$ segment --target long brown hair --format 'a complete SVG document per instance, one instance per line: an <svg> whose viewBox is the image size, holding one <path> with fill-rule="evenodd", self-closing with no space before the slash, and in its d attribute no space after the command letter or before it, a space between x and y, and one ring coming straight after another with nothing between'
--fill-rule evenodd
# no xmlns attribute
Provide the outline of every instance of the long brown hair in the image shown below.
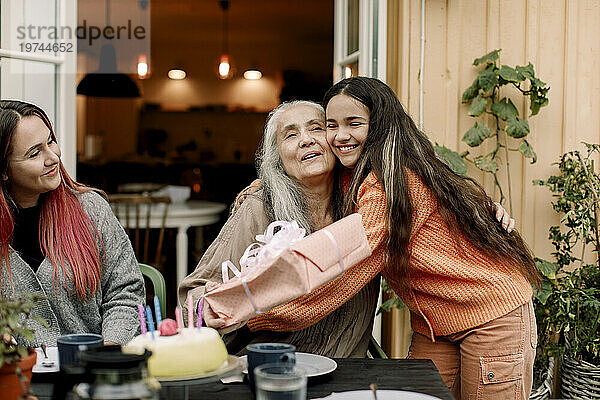
<svg viewBox="0 0 600 400"><path fill-rule="evenodd" d="M432 192L438 201L443 219L454 233L462 233L467 240L488 256L497 260L507 260L533 284L540 285L540 276L531 253L518 231L506 232L494 218L495 208L492 201L479 184L471 178L456 174L443 161L438 158L430 141L417 127L409 115L405 111L391 88L377 79L364 77L353 77L341 81L329 89L325 95L323 103L325 108L334 95L344 94L356 99L368 108L370 116L368 132L361 155L353 169L349 188L343 204L344 216L354 212L359 186L372 170L385 189L387 208L386 212L388 264L396 269L400 278L408 278L409 255L408 248L411 233L413 208L409 195L406 168L412 170ZM406 286L406 279L399 279L400 283Z"/></svg>
<svg viewBox="0 0 600 400"><path fill-rule="evenodd" d="M39 237L40 247L53 265L53 283L62 278L66 281L73 280L77 297L84 299L97 292L100 286L102 262L97 240L102 244L101 239L90 218L85 212L75 194L77 192L86 192L94 189L78 183L70 178L61 161L59 167L61 182L57 188L47 193L41 194L39 200L40 210ZM45 111L34 105L19 101L10 101L0 100L0 176L6 176L8 167L8 157L16 128L22 118L34 116L40 118L49 129L52 139L57 140ZM0 202L0 262L4 261L12 285L9 257L9 250L14 230L14 216L18 211L18 207L9 188L8 180L1 180Z"/></svg>

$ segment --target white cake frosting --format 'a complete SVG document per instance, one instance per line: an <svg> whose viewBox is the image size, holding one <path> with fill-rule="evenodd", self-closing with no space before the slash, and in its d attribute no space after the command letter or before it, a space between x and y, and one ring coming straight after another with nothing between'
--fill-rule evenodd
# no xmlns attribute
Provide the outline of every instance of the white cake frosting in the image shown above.
<svg viewBox="0 0 600 400"><path fill-rule="evenodd" d="M228 354L225 345L218 332L211 328L203 327L199 328L186 328L177 335L167 336L160 336L159 332L155 330L153 340L150 331L133 339L122 349L125 352L142 354L145 348L153 352L147 363L150 375L157 377L181 377L199 375L218 369L227 360Z"/></svg>

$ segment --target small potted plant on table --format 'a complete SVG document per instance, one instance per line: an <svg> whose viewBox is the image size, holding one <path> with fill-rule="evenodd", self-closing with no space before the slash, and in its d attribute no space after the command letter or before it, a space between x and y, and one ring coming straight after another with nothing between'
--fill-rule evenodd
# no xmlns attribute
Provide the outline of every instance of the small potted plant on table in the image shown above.
<svg viewBox="0 0 600 400"><path fill-rule="evenodd" d="M47 322L31 313L37 301L41 300L43 297L37 294L28 294L12 298L6 298L0 297L0 392L5 399L31 398L29 392L29 384L32 373L32 369L36 362L37 354L34 348L18 344L17 340L30 343L34 340L34 331L28 328L27 323L32 317L46 327Z"/></svg>

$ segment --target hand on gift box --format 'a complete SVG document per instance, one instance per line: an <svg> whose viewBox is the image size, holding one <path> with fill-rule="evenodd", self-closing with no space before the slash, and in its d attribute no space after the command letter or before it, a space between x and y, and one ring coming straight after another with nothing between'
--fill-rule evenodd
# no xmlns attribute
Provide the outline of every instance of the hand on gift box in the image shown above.
<svg viewBox="0 0 600 400"><path fill-rule="evenodd" d="M207 284L205 294L205 318L207 325L218 329L221 333L239 328L250 318L258 313L267 311L276 306L306 294L312 290L329 282L351 267L370 255L372 251L368 245L360 214L352 214L323 229L303 238L299 234L294 234L297 224L284 221L277 221L268 228L264 235L257 235L257 240L265 244L261 245L251 244L240 261L241 270L229 261L225 261L222 267L223 283L215 283ZM233 271L234 277L229 278L229 271ZM280 231L275 232L275 227L281 227Z"/></svg>

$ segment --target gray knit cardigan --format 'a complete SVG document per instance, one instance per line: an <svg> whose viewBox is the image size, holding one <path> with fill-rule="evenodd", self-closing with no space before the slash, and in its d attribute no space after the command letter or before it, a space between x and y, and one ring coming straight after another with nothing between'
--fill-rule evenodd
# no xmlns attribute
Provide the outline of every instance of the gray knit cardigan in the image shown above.
<svg viewBox="0 0 600 400"><path fill-rule="evenodd" d="M108 203L96 192L77 194L84 211L89 215L101 238L103 246L98 242L103 263L100 289L93 296L85 301L81 301L76 295L72 280L66 281L60 267L53 286L53 267L48 258L44 258L36 273L14 250L10 250L10 263L12 279L12 287L5 263L1 263L1 276L0 287L2 297L11 297L20 293L39 293L47 297L32 312L49 322L49 329L33 320L29 325L35 332L34 345L46 344L50 346L56 346L57 338L62 335L74 333L94 333L101 334L105 340L125 344L139 332L139 324L137 304L145 304L145 293L144 282L129 239L113 213Z"/></svg>

